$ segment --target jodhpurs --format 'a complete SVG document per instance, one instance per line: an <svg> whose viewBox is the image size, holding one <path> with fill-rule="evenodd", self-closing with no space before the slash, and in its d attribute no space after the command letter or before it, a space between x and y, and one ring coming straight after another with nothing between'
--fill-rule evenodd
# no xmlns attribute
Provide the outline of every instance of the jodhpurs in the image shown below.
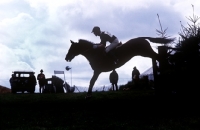
<svg viewBox="0 0 200 130"><path fill-rule="evenodd" d="M105 53L107 53L111 50L115 48L119 43L118 39L117 38L108 46L107 47L105 51L107 52Z"/></svg>

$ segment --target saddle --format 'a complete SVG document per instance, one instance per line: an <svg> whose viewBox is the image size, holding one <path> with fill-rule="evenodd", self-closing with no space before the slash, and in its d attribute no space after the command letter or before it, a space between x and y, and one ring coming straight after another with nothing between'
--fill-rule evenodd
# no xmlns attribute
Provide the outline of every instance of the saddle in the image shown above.
<svg viewBox="0 0 200 130"><path fill-rule="evenodd" d="M115 54L116 56L115 50L122 45L122 44L121 40L118 45L113 49L109 52L109 53L108 55L105 51L105 47L100 44L96 45L99 47L97 47L97 51L101 52L99 54L101 53L102 54L105 56L113 55L110 57L115 57L114 59L118 59L116 57ZM98 54L98 53L97 52L97 54Z"/></svg>
<svg viewBox="0 0 200 130"><path fill-rule="evenodd" d="M116 49L122 45L122 44L121 40L118 45L107 54L114 62L114 64L115 66L118 62L119 61L118 56L115 51Z"/></svg>

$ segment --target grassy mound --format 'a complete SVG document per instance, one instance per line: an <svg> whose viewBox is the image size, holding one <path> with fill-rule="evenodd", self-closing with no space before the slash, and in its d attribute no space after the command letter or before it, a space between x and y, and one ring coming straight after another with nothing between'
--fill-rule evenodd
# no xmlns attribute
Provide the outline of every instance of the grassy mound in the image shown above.
<svg viewBox="0 0 200 130"><path fill-rule="evenodd" d="M136 90L132 91L104 92L94 92L92 98L88 100L85 100L86 93L73 93L51 94L0 94L0 122L1 130L13 129L18 130L24 129L29 130L48 130L46 129L55 130L68 130L66 129L77 130L112 129L119 130L123 129L126 130L131 129L144 130L167 130L169 129L174 130L178 129L185 130L191 130L200 128L199 122L200 120L200 115L198 102L194 103L197 100L194 98L169 96L167 97L156 97L153 90Z"/></svg>

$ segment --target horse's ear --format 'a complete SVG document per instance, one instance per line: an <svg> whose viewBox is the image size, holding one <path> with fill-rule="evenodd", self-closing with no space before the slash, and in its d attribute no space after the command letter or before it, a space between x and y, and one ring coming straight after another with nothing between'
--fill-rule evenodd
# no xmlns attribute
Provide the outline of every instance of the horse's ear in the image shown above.
<svg viewBox="0 0 200 130"><path fill-rule="evenodd" d="M71 43L76 43L74 41L70 40Z"/></svg>

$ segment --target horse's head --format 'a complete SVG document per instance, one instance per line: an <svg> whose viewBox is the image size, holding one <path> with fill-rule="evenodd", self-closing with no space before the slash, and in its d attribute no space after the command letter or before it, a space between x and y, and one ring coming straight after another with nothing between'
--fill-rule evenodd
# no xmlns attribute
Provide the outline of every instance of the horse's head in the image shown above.
<svg viewBox="0 0 200 130"><path fill-rule="evenodd" d="M84 40L80 39L78 43L74 42L75 41L69 40L71 41L71 45L65 58L65 60L70 62L74 57L80 54L82 54L87 51L87 50L92 49L93 45L92 43L86 40Z"/></svg>
<svg viewBox="0 0 200 130"><path fill-rule="evenodd" d="M71 45L65 58L65 60L70 62L76 55L79 55L75 53L75 48L77 47L74 47L78 45L75 45L79 43L76 43L71 40L70 40L72 44Z"/></svg>

